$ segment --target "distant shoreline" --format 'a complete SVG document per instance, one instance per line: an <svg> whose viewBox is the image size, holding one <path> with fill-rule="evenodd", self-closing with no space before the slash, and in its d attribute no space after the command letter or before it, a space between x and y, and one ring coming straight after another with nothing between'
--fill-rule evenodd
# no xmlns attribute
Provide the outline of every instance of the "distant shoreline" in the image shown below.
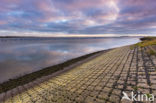
<svg viewBox="0 0 156 103"><path fill-rule="evenodd" d="M82 37L84 36L80 37L71 37L73 36L69 37L71 36L67 37L62 37L64 36L60 37L59 36L53 37L45 37L47 36L43 37L41 37L37 36L39 37L31 36L0 36L0 38L117 38L126 37L133 37L131 38L136 37L145 37L143 36L106 36L100 37L96 36L98 37L93 36L93 37L92 36L88 37Z"/></svg>

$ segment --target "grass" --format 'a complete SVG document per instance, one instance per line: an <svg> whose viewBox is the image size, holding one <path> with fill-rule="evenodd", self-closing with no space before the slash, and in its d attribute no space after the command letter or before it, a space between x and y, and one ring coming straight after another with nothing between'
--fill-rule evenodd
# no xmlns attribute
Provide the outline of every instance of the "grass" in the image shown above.
<svg viewBox="0 0 156 103"><path fill-rule="evenodd" d="M134 45L136 45L142 47L151 46L152 45L156 45L156 37L144 37L139 39L142 41Z"/></svg>
<svg viewBox="0 0 156 103"><path fill-rule="evenodd" d="M140 48L154 45L156 45L156 37L144 37L139 39L142 41L138 43L130 46L131 51L132 50L137 47L142 47ZM147 53L151 55L156 55L156 52L152 50L149 50Z"/></svg>
<svg viewBox="0 0 156 103"><path fill-rule="evenodd" d="M63 70L64 68L69 66L79 61L81 61L98 53L102 52L103 51L99 51L97 52L91 53L80 57L69 60L63 63L59 64L49 67L43 69L29 74L27 74L23 76L19 77L15 79L11 79L7 81L0 84L0 93L2 93L17 87L21 85L23 85L33 81L37 79L38 78L49 75L60 70Z"/></svg>
<svg viewBox="0 0 156 103"><path fill-rule="evenodd" d="M133 86L131 87L135 90L133 91L137 91L138 89L138 87L137 86Z"/></svg>
<svg viewBox="0 0 156 103"><path fill-rule="evenodd" d="M144 88L140 86L133 86L131 87L135 90L133 91L137 91L139 88L142 89Z"/></svg>
<svg viewBox="0 0 156 103"><path fill-rule="evenodd" d="M148 93L145 95L149 98L153 97L152 96L152 95Z"/></svg>
<svg viewBox="0 0 156 103"><path fill-rule="evenodd" d="M156 52L153 50L149 50L146 52L150 55L156 55Z"/></svg>
<svg viewBox="0 0 156 103"><path fill-rule="evenodd" d="M139 39L142 41L146 41L145 40L147 41L156 40L156 37L144 37Z"/></svg>
<svg viewBox="0 0 156 103"><path fill-rule="evenodd" d="M134 45L131 45L130 48L132 50L136 47L135 43Z"/></svg>
<svg viewBox="0 0 156 103"><path fill-rule="evenodd" d="M156 37L144 37L139 39L142 41L138 43L134 45L133 44L133 48L138 46L139 47L145 47L149 46L156 45ZM156 55L156 52L153 50L152 49L148 49L147 52L149 55ZM131 48L132 48L132 47L131 46Z"/></svg>
<svg viewBox="0 0 156 103"><path fill-rule="evenodd" d="M152 40L150 41L147 40L140 42L136 44L137 46L144 47L154 45L156 45L156 40Z"/></svg>

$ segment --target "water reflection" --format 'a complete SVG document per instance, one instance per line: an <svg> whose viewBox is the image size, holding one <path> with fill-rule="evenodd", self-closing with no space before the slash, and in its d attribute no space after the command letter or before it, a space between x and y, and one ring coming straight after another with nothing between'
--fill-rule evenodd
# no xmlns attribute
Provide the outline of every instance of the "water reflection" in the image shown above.
<svg viewBox="0 0 156 103"><path fill-rule="evenodd" d="M15 38L10 39L12 38L5 39L7 38L0 39L0 48L1 46L0 53L0 82L4 81L10 78L14 78L21 75L35 71L40 69L46 67L65 61L72 58L96 51L115 47L131 44L138 42L140 40L137 38L131 38L125 37L123 38L77 38L79 39L71 38L53 38L47 39L29 38L25 39Z"/></svg>

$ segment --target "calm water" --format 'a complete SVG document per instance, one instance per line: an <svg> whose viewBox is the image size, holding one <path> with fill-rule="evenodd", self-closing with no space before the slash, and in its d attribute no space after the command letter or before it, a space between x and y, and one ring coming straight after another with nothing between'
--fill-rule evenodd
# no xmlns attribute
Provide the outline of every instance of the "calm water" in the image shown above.
<svg viewBox="0 0 156 103"><path fill-rule="evenodd" d="M15 78L24 74L25 74L41 69L45 67L51 66L62 62L82 55L100 50L127 45L135 43L139 41L139 38L135 37L136 38L123 37L121 38L71 38L42 38L44 39L38 38L1 38L0 41L0 82L2 82L9 79L10 78Z"/></svg>

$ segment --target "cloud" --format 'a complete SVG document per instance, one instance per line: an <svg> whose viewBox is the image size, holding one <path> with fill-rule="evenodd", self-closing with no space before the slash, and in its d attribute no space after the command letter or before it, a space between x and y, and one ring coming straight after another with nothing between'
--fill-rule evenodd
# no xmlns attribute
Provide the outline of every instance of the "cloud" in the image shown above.
<svg viewBox="0 0 156 103"><path fill-rule="evenodd" d="M58 32L58 33L77 34L104 34L111 33L117 34L132 33L137 34L138 32L145 33L147 32L152 33L156 32L156 19L156 2L153 0L84 0L29 0L1 0L0 7L0 26L1 30L14 30L26 32L32 31L37 32L49 32L53 33ZM56 34L51 34L54 35Z"/></svg>

